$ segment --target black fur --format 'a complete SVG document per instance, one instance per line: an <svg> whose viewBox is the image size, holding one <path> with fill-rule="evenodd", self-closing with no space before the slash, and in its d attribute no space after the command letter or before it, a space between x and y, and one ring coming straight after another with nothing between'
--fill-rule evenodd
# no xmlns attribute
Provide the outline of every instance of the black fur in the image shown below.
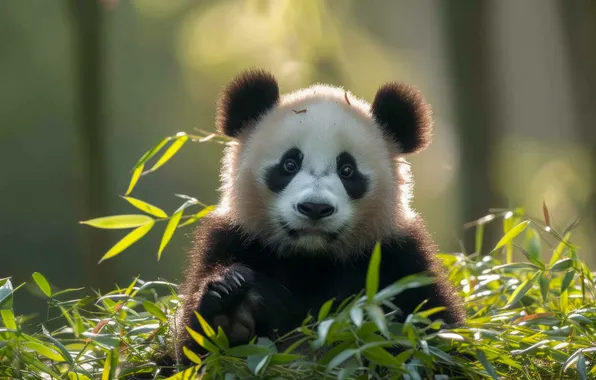
<svg viewBox="0 0 596 380"><path fill-rule="evenodd" d="M368 178L358 170L355 158L349 152L342 152L337 158L337 166L338 174L347 193L351 199L360 199L365 195L368 189ZM347 164L353 167L353 175L349 178L345 178L341 176L339 171L341 170L342 166Z"/></svg>
<svg viewBox="0 0 596 380"><path fill-rule="evenodd" d="M277 81L273 75L266 71L254 69L245 71L238 75L226 86L221 95L217 107L216 129L220 133L222 133L230 137L237 137L246 127L250 126L264 114L276 105L279 99L279 90Z"/></svg>
<svg viewBox="0 0 596 380"><path fill-rule="evenodd" d="M198 230L195 248L189 257L190 261L181 291L186 298L183 315L183 323L200 332L201 330L193 311L198 310L209 323L214 323L216 315L225 315L228 323L239 322L240 339L234 343L245 343L253 336L266 336L272 339L299 326L308 313L316 313L322 304L329 299L336 298L338 302L364 289L368 265L373 246L368 247L359 258L343 264L321 255L315 257L311 255L280 257L272 249L255 240L248 241L238 228L220 217L210 216L204 219ZM382 242L382 258L380 278L380 288L385 287L407 275L428 271L437 276L436 285L408 290L392 301L407 315L423 300L429 299L425 307L447 306L447 310L433 316L449 323L463 323L463 312L450 287L435 267L433 243L427 238L424 227L416 224L402 237L389 238ZM181 329L178 342L200 353L204 350L192 341L185 330ZM249 292L260 295L260 300L250 300Z"/></svg>
<svg viewBox="0 0 596 380"><path fill-rule="evenodd" d="M268 188L275 193L279 193L287 187L300 169L303 158L302 152L297 148L292 148L283 154L279 162L268 169L265 178ZM291 174L284 169L284 162L289 159L294 161L297 166L297 170Z"/></svg>
<svg viewBox="0 0 596 380"><path fill-rule="evenodd" d="M403 153L411 153L422 150L430 144L432 127L431 109L420 92L414 87L402 84L390 82L380 87L376 94L371 107L372 113L378 124L381 125L387 136L397 143Z"/></svg>

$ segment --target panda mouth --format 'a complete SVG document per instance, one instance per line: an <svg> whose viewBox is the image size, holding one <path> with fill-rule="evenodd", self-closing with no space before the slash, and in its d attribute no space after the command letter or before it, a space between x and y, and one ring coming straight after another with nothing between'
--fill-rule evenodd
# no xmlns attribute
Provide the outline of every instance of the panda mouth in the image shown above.
<svg viewBox="0 0 596 380"><path fill-rule="evenodd" d="M340 231L334 232L325 231L321 229L312 227L303 228L297 229L289 227L286 223L281 223L282 229L291 237L297 239L297 238L311 236L311 237L316 236L325 238L328 240L334 240L340 235Z"/></svg>

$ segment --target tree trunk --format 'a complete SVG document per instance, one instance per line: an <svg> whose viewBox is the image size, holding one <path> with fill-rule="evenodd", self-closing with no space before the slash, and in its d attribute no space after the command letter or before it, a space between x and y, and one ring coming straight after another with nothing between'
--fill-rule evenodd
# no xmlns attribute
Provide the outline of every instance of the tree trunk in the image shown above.
<svg viewBox="0 0 596 380"><path fill-rule="evenodd" d="M468 222L486 215L489 208L502 207L491 184L492 179L494 152L498 120L496 116L494 95L495 89L494 77L492 73L493 51L491 44L489 2L481 1L441 2L441 10L446 33L446 48L448 53L455 110L455 122L459 133L460 153L459 166L460 170L459 191L460 222ZM473 231L465 233L464 243L468 253L474 252ZM497 232L491 228L485 235L485 244L496 243Z"/></svg>
<svg viewBox="0 0 596 380"><path fill-rule="evenodd" d="M83 220L103 216L107 213L106 191L107 187L107 179L105 153L105 136L103 128L104 114L103 80L102 11L100 3L95 0L70 0L73 24L75 84L75 94L78 155L80 175L79 179L81 208L79 216ZM83 239L83 271L89 286L98 286L106 279L101 273L106 270L96 264L108 248L107 235L104 231L86 227L82 229Z"/></svg>

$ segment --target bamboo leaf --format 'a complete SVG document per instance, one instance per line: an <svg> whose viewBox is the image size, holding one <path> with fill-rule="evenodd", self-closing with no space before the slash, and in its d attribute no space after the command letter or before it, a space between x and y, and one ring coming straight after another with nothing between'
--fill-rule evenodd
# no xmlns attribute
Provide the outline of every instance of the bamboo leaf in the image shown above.
<svg viewBox="0 0 596 380"><path fill-rule="evenodd" d="M185 326L186 329L190 335L200 346L204 348L208 351L212 353L218 353L218 348L206 338L202 335L193 330L187 326Z"/></svg>
<svg viewBox="0 0 596 380"><path fill-rule="evenodd" d="M144 236L151 230L155 223L151 218L151 222L141 226L137 228L128 234L118 242L100 259L99 263L100 263L109 258L111 258L119 254L140 239Z"/></svg>
<svg viewBox="0 0 596 380"><path fill-rule="evenodd" d="M167 322L167 318L165 314L163 312L156 304L152 302L147 300L143 300L142 304L145 310L158 319L163 322Z"/></svg>
<svg viewBox="0 0 596 380"><path fill-rule="evenodd" d="M571 232L567 232L563 238L559 243L553 252L553 254L549 263L549 266L551 266L560 259L561 256L564 251L565 247L567 247L568 242L571 236Z"/></svg>
<svg viewBox="0 0 596 380"><path fill-rule="evenodd" d="M65 360L63 356L58 352L54 350L49 347L37 342L29 341L25 341L27 342L23 342L23 345L46 357L51 360L58 362L64 362Z"/></svg>
<svg viewBox="0 0 596 380"><path fill-rule="evenodd" d="M214 210L215 210L216 206L215 205L211 205L204 208L200 211L187 220L181 224L180 223L179 227L183 227L187 225L191 224L204 217Z"/></svg>
<svg viewBox="0 0 596 380"><path fill-rule="evenodd" d="M476 355L479 361L483 366L487 372L492 378L496 380L499 379L499 378L494 368L490 362L488 360L485 354L482 350L478 349L476 351Z"/></svg>
<svg viewBox="0 0 596 380"><path fill-rule="evenodd" d="M198 355L187 348L188 347L183 346L183 351L186 357L192 362L198 365L200 365L202 364L202 360L201 359Z"/></svg>
<svg viewBox="0 0 596 380"><path fill-rule="evenodd" d="M538 278L543 272L539 271L534 274L531 278L526 280L519 285L512 294L509 299L507 303L504 307L505 309L517 303L531 288L535 282Z"/></svg>
<svg viewBox="0 0 596 380"><path fill-rule="evenodd" d="M368 301L372 301L379 288L379 273L381 258L381 253L380 242L377 242L374 247L369 264L366 281L366 293Z"/></svg>
<svg viewBox="0 0 596 380"><path fill-rule="evenodd" d="M141 164L134 169L126 192L125 195L129 195L133 190L137 183L142 173L144 168L144 164Z"/></svg>
<svg viewBox="0 0 596 380"><path fill-rule="evenodd" d="M154 165L151 169L149 169L147 173L153 172L162 166L174 156L182 147L188 140L188 135L182 133L177 136L175 140Z"/></svg>
<svg viewBox="0 0 596 380"><path fill-rule="evenodd" d="M52 295L51 288L48 282L44 276L41 273L37 272L32 273L32 277L36 284L47 297L51 297Z"/></svg>
<svg viewBox="0 0 596 380"><path fill-rule="evenodd" d="M502 237L495 247L491 252L493 252L501 248L510 242L517 236L526 229L527 225L531 222L527 220L520 223L516 226L514 227Z"/></svg>
<svg viewBox="0 0 596 380"><path fill-rule="evenodd" d="M573 260L569 258L568 258L557 261L550 269L551 271L555 272L564 271L570 268L573 264Z"/></svg>
<svg viewBox="0 0 596 380"><path fill-rule="evenodd" d="M146 152L141 157L138 161L133 168L133 170L138 168L139 166L143 165L157 153L166 145L168 141L169 141L174 137L167 137L162 140L162 141Z"/></svg>
<svg viewBox="0 0 596 380"><path fill-rule="evenodd" d="M157 259L160 260L163 251L171 239L178 225L183 213L183 210L180 210L173 215L167 225L161 240L160 246L158 251L158 255Z"/></svg>
<svg viewBox="0 0 596 380"><path fill-rule="evenodd" d="M124 229L133 228L146 225L154 221L154 219L146 215L138 214L127 214L123 215L119 215L104 217L97 218L85 221L79 223L89 225L93 227L104 229Z"/></svg>
<svg viewBox="0 0 596 380"><path fill-rule="evenodd" d="M329 313L331 309L334 299L331 299L329 300L323 304L319 311L318 317L318 321L321 321L325 319Z"/></svg>
<svg viewBox="0 0 596 380"><path fill-rule="evenodd" d="M543 201L543 212L545 224L550 227L550 216L549 211L546 205L545 201Z"/></svg>
<svg viewBox="0 0 596 380"><path fill-rule="evenodd" d="M562 282L561 287L561 292L562 292L566 291L569 286L575 275L575 271L573 270L569 270L565 275Z"/></svg>
<svg viewBox="0 0 596 380"><path fill-rule="evenodd" d="M544 303L547 301L547 297L550 286L550 279L546 276L545 272L540 275L539 283L541 292L541 295Z"/></svg>
<svg viewBox="0 0 596 380"><path fill-rule="evenodd" d="M140 210L145 212L158 218L167 218L168 216L166 212L159 208L144 201L135 198L124 196L123 198L135 207Z"/></svg>

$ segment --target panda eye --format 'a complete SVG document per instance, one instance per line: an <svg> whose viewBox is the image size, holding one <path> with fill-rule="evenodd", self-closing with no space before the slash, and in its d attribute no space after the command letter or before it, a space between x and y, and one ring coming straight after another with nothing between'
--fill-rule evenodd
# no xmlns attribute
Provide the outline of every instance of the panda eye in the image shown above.
<svg viewBox="0 0 596 380"><path fill-rule="evenodd" d="M297 163L295 160L291 159L285 159L283 163L283 167L286 172L290 174L295 173L298 169L299 168Z"/></svg>
<svg viewBox="0 0 596 380"><path fill-rule="evenodd" d="M346 178L350 178L352 177L354 173L354 169L352 165L346 164L342 166L341 166L339 170L339 173L341 177Z"/></svg>

